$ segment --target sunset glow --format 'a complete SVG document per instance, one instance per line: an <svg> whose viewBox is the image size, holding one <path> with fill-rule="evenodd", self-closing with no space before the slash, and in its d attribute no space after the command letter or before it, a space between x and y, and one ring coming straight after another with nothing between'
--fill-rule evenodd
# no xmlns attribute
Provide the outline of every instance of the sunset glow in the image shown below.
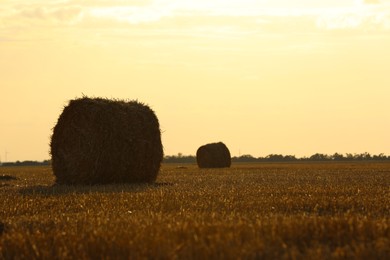
<svg viewBox="0 0 390 260"><path fill-rule="evenodd" d="M230 148L232 155L247 154L262 156L273 153L306 156L316 153L358 153L365 152L390 154L390 104L388 100L390 96L390 0L347 0L343 1L275 0L227 0L155 0L145 1L97 0L91 1L69 0L8 0L0 2L0 109L0 161L31 160L49 159L48 146L52 129L66 101L83 95L125 99L137 99L150 105L155 111L160 121L165 154L195 154L197 148L207 142L222 141Z"/></svg>

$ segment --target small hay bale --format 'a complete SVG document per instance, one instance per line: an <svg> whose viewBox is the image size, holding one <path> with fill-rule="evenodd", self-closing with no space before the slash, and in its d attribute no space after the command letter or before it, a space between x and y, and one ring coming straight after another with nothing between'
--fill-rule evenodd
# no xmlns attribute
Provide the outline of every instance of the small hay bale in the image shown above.
<svg viewBox="0 0 390 260"><path fill-rule="evenodd" d="M221 142L217 142L219 143L212 143L204 145L198 148L196 155L197 163L199 168L219 168L230 167L231 165L231 157L230 152L226 145Z"/></svg>
<svg viewBox="0 0 390 260"><path fill-rule="evenodd" d="M71 100L60 116L52 134L51 143L52 168L58 184L93 184L154 182L157 177L163 157L163 149L161 141L161 134L158 119L153 111L147 106L136 101L126 101L84 97L79 99Z"/></svg>

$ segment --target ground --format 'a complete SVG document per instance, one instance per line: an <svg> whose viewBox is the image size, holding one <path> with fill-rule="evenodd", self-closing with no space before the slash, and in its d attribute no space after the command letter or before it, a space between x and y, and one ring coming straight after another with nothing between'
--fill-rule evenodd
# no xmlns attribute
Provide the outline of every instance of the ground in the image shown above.
<svg viewBox="0 0 390 260"><path fill-rule="evenodd" d="M233 164L231 168L217 169L199 169L194 165L163 165L156 184L132 184L89 186L69 186L55 185L55 179L50 167L0 167L0 201L0 259L197 259L390 259L390 163L277 163Z"/></svg>

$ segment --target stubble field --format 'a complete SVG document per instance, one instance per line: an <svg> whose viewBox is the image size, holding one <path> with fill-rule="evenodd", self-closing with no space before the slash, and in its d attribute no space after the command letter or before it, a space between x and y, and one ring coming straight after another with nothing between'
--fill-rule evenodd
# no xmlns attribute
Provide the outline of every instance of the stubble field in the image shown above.
<svg viewBox="0 0 390 260"><path fill-rule="evenodd" d="M146 185L59 186L54 184L54 178L49 167L0 167L0 176L14 176L15 180L0 179L0 259L390 259L390 163L321 163L265 164L235 164L229 169L199 169L194 165L179 167L175 165L163 165L156 184Z"/></svg>

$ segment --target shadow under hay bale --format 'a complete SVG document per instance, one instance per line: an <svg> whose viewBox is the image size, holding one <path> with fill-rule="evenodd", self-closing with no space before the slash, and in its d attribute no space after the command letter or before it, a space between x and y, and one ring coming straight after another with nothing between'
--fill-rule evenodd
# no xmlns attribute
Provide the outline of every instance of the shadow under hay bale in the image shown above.
<svg viewBox="0 0 390 260"><path fill-rule="evenodd" d="M14 176L6 175L0 175L0 180L5 181L17 180L18 179Z"/></svg>
<svg viewBox="0 0 390 260"><path fill-rule="evenodd" d="M0 235L2 235L4 233L5 229L5 224L1 222L0 223Z"/></svg>
<svg viewBox="0 0 390 260"><path fill-rule="evenodd" d="M94 184L154 182L157 177L163 157L163 150L158 119L153 111L147 106L136 101L124 101L84 97L79 99L71 100L62 112L54 129L51 141L52 168L58 184Z"/></svg>
<svg viewBox="0 0 390 260"><path fill-rule="evenodd" d="M204 145L198 148L196 155L197 163L199 168L219 168L230 167L231 165L231 157L230 152L225 144L221 142L217 142L219 143L212 143Z"/></svg>
<svg viewBox="0 0 390 260"><path fill-rule="evenodd" d="M62 196L70 194L90 194L95 193L104 194L113 193L111 194L125 193L133 193L144 192L150 190L162 188L175 186L175 184L170 182L155 182L153 183L124 183L118 184L118 183L99 185L71 185L55 184L50 186L42 185L33 186L25 187L18 189L19 194L24 195L30 195L51 196L49 197L58 196Z"/></svg>

